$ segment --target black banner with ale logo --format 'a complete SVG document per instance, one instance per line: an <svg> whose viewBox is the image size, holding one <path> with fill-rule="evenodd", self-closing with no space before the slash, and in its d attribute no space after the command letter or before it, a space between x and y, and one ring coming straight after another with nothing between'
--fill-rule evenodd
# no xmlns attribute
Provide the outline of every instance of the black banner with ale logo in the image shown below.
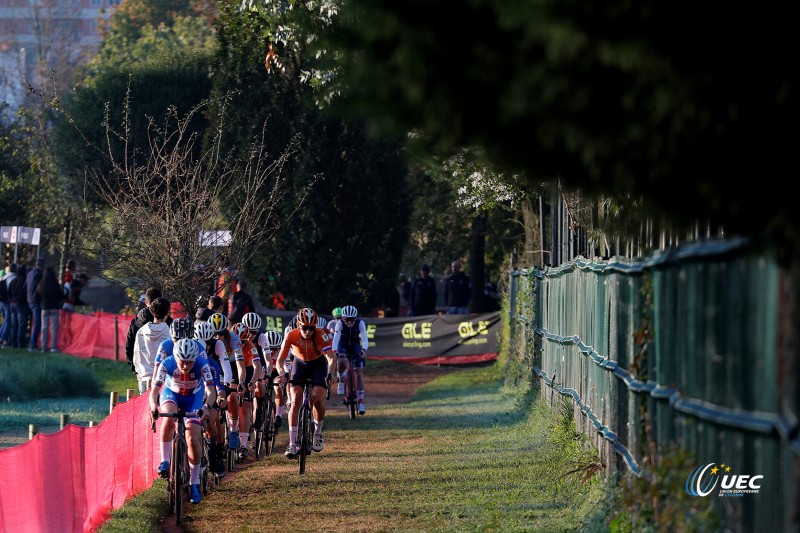
<svg viewBox="0 0 800 533"><path fill-rule="evenodd" d="M369 342L368 357L384 358L418 364L465 364L497 359L498 339L500 328L500 312L463 315L430 315L414 317L394 317L390 318L362 317L366 325ZM286 326L296 313L291 311L271 310L266 310L266 329L283 333ZM331 320L331 315L319 315Z"/></svg>

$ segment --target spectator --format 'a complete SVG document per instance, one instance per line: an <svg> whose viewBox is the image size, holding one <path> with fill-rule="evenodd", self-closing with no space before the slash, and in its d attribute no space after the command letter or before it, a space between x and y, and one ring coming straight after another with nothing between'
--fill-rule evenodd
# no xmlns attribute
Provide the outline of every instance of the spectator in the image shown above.
<svg viewBox="0 0 800 533"><path fill-rule="evenodd" d="M67 295L67 299L64 304L63 308L68 311L74 311L75 307L88 305L89 304L80 298L82 289L88 281L88 276L82 272L74 278L70 284L69 290Z"/></svg>
<svg viewBox="0 0 800 533"><path fill-rule="evenodd" d="M197 321L207 321L210 316L215 313L223 313L224 301L219 295L212 295L209 299L206 307L197 309L195 317Z"/></svg>
<svg viewBox="0 0 800 533"><path fill-rule="evenodd" d="M246 313L255 311L255 305L251 296L247 291L247 283L244 281L238 281L235 294L233 293L231 310L228 316L229 324L236 324L241 322L242 318Z"/></svg>
<svg viewBox="0 0 800 533"><path fill-rule="evenodd" d="M42 279L45 262L44 258L40 258L36 260L36 265L27 275L25 285L27 303L30 310L31 321L29 351L34 350L37 346L41 329L41 295L37 293L37 288L40 281Z"/></svg>
<svg viewBox="0 0 800 533"><path fill-rule="evenodd" d="M141 327L136 333L133 347L132 368L137 375L139 386L139 391L142 395L149 389L153 375L158 348L162 341L170 338L170 327L167 320L171 304L166 298L157 297L149 304L148 309L152 320Z"/></svg>
<svg viewBox="0 0 800 533"><path fill-rule="evenodd" d="M75 278L76 263L74 259L69 259L66 264L65 270L63 274L62 281L63 285L68 291L71 283Z"/></svg>
<svg viewBox="0 0 800 533"><path fill-rule="evenodd" d="M64 289L58 281L53 267L47 266L42 277L36 289L41 299L41 351L46 353L48 345L48 336L50 341L50 352L58 352L57 347L59 323L59 314L65 299Z"/></svg>
<svg viewBox="0 0 800 533"><path fill-rule="evenodd" d="M436 281L430 276L431 268L429 264L422 264L420 270L420 277L414 280L410 289L409 316L419 316L435 314L437 295Z"/></svg>
<svg viewBox="0 0 800 533"><path fill-rule="evenodd" d="M153 287L149 287L145 292L144 300L140 303L137 302L136 314L130 323L125 345L126 359L131 368L134 373L136 372L134 365L134 346L136 339L137 332L145 325L153 321L154 319L151 309L151 304L157 299L162 297L162 293L160 289ZM172 318L168 316L165 319L167 326L171 326Z"/></svg>
<svg viewBox="0 0 800 533"><path fill-rule="evenodd" d="M5 269L5 273L0 279L0 313L3 319L2 327L0 325L0 346L4 346L8 345L11 332L12 315L11 310L9 285L16 277L17 265L7 261L7 265Z"/></svg>
<svg viewBox="0 0 800 533"><path fill-rule="evenodd" d="M470 278L461 270L461 263L458 259L451 263L452 274L446 279L445 286L445 302L447 309L447 314L467 314L469 304L472 294L472 286Z"/></svg>
<svg viewBox="0 0 800 533"><path fill-rule="evenodd" d="M25 265L19 265L17 269L17 275L9 285L9 298L12 320L11 324L10 345L15 348L22 348L25 344L25 337L27 324L28 312L27 298L25 288L25 283L27 272Z"/></svg>

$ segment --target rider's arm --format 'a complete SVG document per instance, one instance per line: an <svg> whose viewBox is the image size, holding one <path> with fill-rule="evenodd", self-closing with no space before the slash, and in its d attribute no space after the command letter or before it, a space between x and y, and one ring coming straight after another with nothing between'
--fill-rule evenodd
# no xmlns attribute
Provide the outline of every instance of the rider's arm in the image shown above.
<svg viewBox="0 0 800 533"><path fill-rule="evenodd" d="M160 395L161 389L166 377L166 371L163 365L159 365L159 369L155 377L150 390L149 403L151 411L157 410L159 405Z"/></svg>
<svg viewBox="0 0 800 533"><path fill-rule="evenodd" d="M285 372L284 369L284 365L289 352L290 346L290 342L287 341L289 336L287 332L281 345L280 351L278 357L276 361L276 366L278 371L282 376Z"/></svg>
<svg viewBox="0 0 800 533"><path fill-rule="evenodd" d="M360 338L363 352L367 351L369 347L369 341L367 333L366 325L363 319L360 322L359 326Z"/></svg>
<svg viewBox="0 0 800 533"><path fill-rule="evenodd" d="M213 375L210 365L206 362L199 370L205 384L205 396L207 405L212 406L217 402L217 392Z"/></svg>
<svg viewBox="0 0 800 533"><path fill-rule="evenodd" d="M342 321L338 319L335 329L333 337L332 345L332 349L336 352L341 340L341 335Z"/></svg>

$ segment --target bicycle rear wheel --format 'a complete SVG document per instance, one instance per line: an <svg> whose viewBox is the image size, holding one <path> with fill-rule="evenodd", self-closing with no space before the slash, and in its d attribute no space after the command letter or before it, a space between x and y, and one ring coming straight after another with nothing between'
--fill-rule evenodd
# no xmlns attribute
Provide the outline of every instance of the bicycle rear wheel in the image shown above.
<svg viewBox="0 0 800 533"><path fill-rule="evenodd" d="M305 404L301 406L299 422L298 434L299 447L298 451L299 459L299 473L304 475L306 463L306 459L310 451L311 444L310 425L310 420L311 414L309 406Z"/></svg>
<svg viewBox="0 0 800 533"><path fill-rule="evenodd" d="M203 495L208 495L210 463L209 461L210 455L209 448L210 444L207 438L203 435L202 440L202 448L201 471L201 487Z"/></svg>

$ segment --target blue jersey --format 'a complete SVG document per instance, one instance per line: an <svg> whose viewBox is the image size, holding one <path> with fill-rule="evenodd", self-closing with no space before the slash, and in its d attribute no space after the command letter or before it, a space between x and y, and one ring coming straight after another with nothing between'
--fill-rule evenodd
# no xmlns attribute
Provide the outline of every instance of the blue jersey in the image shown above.
<svg viewBox="0 0 800 533"><path fill-rule="evenodd" d="M189 372L185 374L181 372L174 356L170 356L161 362L158 368L154 384L158 386L163 384L165 388L173 392L178 395L185 396L198 395L202 398L204 394L204 384L216 386L209 361L204 357L198 357Z"/></svg>

